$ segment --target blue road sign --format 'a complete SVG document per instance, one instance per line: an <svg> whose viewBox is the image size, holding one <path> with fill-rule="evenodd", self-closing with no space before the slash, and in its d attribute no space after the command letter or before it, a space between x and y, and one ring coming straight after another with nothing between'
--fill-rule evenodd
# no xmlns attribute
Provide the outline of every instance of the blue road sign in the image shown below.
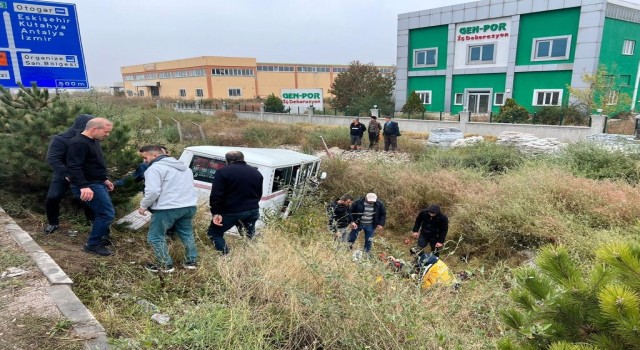
<svg viewBox="0 0 640 350"><path fill-rule="evenodd" d="M0 12L2 16L0 28L0 84L6 88L17 87L19 82L27 86L34 82L40 87L74 89L85 89L89 88L83 54L75 4L70 4L36 1L0 0Z"/></svg>

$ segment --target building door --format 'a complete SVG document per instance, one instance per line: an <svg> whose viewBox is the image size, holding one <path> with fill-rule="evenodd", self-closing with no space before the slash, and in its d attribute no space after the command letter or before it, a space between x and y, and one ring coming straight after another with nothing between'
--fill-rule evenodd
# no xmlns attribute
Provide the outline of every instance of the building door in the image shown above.
<svg viewBox="0 0 640 350"><path fill-rule="evenodd" d="M467 110L472 113L488 113L489 111L491 91L487 90L474 90L472 91L468 91Z"/></svg>

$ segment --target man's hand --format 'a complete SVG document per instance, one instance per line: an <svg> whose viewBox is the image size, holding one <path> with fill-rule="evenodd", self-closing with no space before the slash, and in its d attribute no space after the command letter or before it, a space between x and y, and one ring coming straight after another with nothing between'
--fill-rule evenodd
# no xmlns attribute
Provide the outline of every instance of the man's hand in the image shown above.
<svg viewBox="0 0 640 350"><path fill-rule="evenodd" d="M412 232L412 237L416 239L419 238L419 232Z"/></svg>
<svg viewBox="0 0 640 350"><path fill-rule="evenodd" d="M143 216L146 216L145 212L148 210L145 208L140 207L138 210L138 213Z"/></svg>
<svg viewBox="0 0 640 350"><path fill-rule="evenodd" d="M222 226L222 219L223 221L222 215L218 214L214 215L213 214L212 222L213 224L218 226Z"/></svg>
<svg viewBox="0 0 640 350"><path fill-rule="evenodd" d="M358 226L357 223L353 222L349 225L352 229L357 229Z"/></svg>
<svg viewBox="0 0 640 350"><path fill-rule="evenodd" d="M443 247L443 244L438 242L435 244L435 248L439 248Z"/></svg>
<svg viewBox="0 0 640 350"><path fill-rule="evenodd" d="M104 183L107 187L108 191L113 191L114 187L115 187L113 183L109 180L105 180Z"/></svg>
<svg viewBox="0 0 640 350"><path fill-rule="evenodd" d="M385 229L384 228L383 226L379 225L377 225L376 229L381 230Z"/></svg>
<svg viewBox="0 0 640 350"><path fill-rule="evenodd" d="M88 187L86 188L81 188L80 191L80 199L83 201L92 201L94 194L90 187L89 189Z"/></svg>

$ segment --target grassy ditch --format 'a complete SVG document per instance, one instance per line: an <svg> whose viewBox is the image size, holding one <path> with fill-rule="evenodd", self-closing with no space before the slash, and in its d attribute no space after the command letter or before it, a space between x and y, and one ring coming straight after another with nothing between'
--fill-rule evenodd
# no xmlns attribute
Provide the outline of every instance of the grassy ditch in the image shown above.
<svg viewBox="0 0 640 350"><path fill-rule="evenodd" d="M231 238L232 254L222 258L215 252L205 233L210 218L206 208L200 208L195 225L201 265L196 271L179 270L169 276L147 273L140 265L153 257L142 233L113 229L116 255L106 258L88 257L79 251L87 228L79 227L81 235L74 238L55 237L38 238L76 283L76 291L108 331L115 347L121 349L396 349L492 349L506 331L498 312L512 303L507 296L513 283L512 269L525 263L545 244L562 244L586 266L594 261L595 247L616 241L639 241L640 194L637 157L576 145L553 157L529 158L512 149L488 143L461 149L427 149L419 139L425 136L406 133L400 139L400 150L411 154L412 162L403 164L327 159L322 165L328 176L318 197L310 198L301 212L285 221L271 219L255 243ZM200 144L264 147L296 144L307 153L322 150L321 135L330 147L348 148L347 128L308 125L280 125L239 120L229 113L215 116L179 115L170 110L128 109L121 118L136 134L134 144L166 143L175 156L187 145ZM407 252L413 241L405 245L417 211L431 203L439 203L452 222L443 258L453 271L469 276L458 290L446 287L420 291L414 282L406 280L388 270L376 255L381 252L410 260ZM353 263L350 252L336 245L327 231L323 205L328 199L348 192L358 197L373 190L386 204L389 213L386 228L377 233L373 258ZM191 139L178 143L175 124L171 117L184 124L201 124L207 140ZM169 325L158 325L149 317L156 311L170 315ZM170 249L179 266L182 247L174 241Z"/></svg>

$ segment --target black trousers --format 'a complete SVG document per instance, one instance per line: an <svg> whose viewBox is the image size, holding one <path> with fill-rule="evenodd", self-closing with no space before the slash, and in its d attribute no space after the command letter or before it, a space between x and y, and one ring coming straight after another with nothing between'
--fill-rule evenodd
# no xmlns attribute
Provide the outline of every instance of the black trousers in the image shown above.
<svg viewBox="0 0 640 350"><path fill-rule="evenodd" d="M428 245L429 245L431 249L431 253L436 256L439 256L440 249L437 249L435 246L438 241L437 237L432 235L424 234L426 233L421 232L418 241L418 245L420 248L424 248Z"/></svg>

